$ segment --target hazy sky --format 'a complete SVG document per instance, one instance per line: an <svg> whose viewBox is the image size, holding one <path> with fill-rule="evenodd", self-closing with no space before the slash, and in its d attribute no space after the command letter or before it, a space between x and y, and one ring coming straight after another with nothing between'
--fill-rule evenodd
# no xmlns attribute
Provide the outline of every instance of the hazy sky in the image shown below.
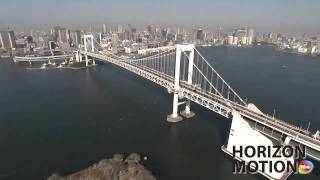
<svg viewBox="0 0 320 180"><path fill-rule="evenodd" d="M13 29L24 30L32 27L39 28L48 28L58 24L72 28L76 28L89 27L89 25L97 25L103 23L112 24L117 23L121 23L125 24L130 23L137 27L141 27L150 24L165 26L198 27L202 27L209 30L215 30L220 26L226 30L238 27L251 27L259 31L273 31L291 34L301 34L305 32L311 34L320 35L320 0L219 0L221 1L213 0L0 0L0 30L9 27Z"/></svg>

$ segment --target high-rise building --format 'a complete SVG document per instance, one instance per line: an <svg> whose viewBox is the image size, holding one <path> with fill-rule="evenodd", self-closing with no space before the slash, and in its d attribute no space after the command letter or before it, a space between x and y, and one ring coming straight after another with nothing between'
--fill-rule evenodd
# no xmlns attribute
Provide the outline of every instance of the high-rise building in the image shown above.
<svg viewBox="0 0 320 180"><path fill-rule="evenodd" d="M132 35L131 39L133 40L136 40L136 28L132 28L131 31L131 37Z"/></svg>
<svg viewBox="0 0 320 180"><path fill-rule="evenodd" d="M163 28L161 30L161 40L164 41L166 40L167 36L167 29Z"/></svg>
<svg viewBox="0 0 320 180"><path fill-rule="evenodd" d="M248 37L246 36L242 36L241 39L241 44L244 45L248 45Z"/></svg>
<svg viewBox="0 0 320 180"><path fill-rule="evenodd" d="M239 43L239 44L246 45L247 29L243 28L239 29L236 29L235 32L235 37L238 37Z"/></svg>
<svg viewBox="0 0 320 180"><path fill-rule="evenodd" d="M117 33L123 33L123 26L122 25L118 25L117 31L119 32Z"/></svg>
<svg viewBox="0 0 320 180"><path fill-rule="evenodd" d="M277 34L272 32L268 34L268 37L267 42L273 43L277 43ZM294 39L293 41L295 41Z"/></svg>
<svg viewBox="0 0 320 180"><path fill-rule="evenodd" d="M103 24L103 34L107 34L108 28L107 30L107 25L105 24Z"/></svg>
<svg viewBox="0 0 320 180"><path fill-rule="evenodd" d="M130 31L126 30L125 29L124 36L124 40L130 40Z"/></svg>
<svg viewBox="0 0 320 180"><path fill-rule="evenodd" d="M219 42L222 40L221 31L222 31L221 27L219 27L217 36L219 36L217 38Z"/></svg>
<svg viewBox="0 0 320 180"><path fill-rule="evenodd" d="M70 37L70 31L68 29L64 28L60 28L58 31L58 43L61 44L65 44L69 43Z"/></svg>
<svg viewBox="0 0 320 180"><path fill-rule="evenodd" d="M119 41L119 35L117 33L113 33L111 39L112 46L113 45L117 45Z"/></svg>
<svg viewBox="0 0 320 180"><path fill-rule="evenodd" d="M147 28L148 33L151 34L152 34L152 26L150 25L148 25Z"/></svg>
<svg viewBox="0 0 320 180"><path fill-rule="evenodd" d="M133 38L133 34L135 30L136 29L131 27L133 26L130 24L128 24L125 29L124 33L123 34L125 40L132 40Z"/></svg>
<svg viewBox="0 0 320 180"><path fill-rule="evenodd" d="M253 29L249 29L248 32L248 45L251 45L253 41L254 35L254 30Z"/></svg>
<svg viewBox="0 0 320 180"><path fill-rule="evenodd" d="M71 37L73 46L78 47L79 44L81 44L81 31L80 30L76 30L71 32Z"/></svg>
<svg viewBox="0 0 320 180"><path fill-rule="evenodd" d="M254 32L253 29L242 28L240 29L236 29L234 32L234 37L237 37L238 42L237 43L241 45L251 45L252 43L254 34L252 33Z"/></svg>
<svg viewBox="0 0 320 180"><path fill-rule="evenodd" d="M203 30L202 29L198 29L196 33L196 39L198 40L202 40L203 38Z"/></svg>
<svg viewBox="0 0 320 180"><path fill-rule="evenodd" d="M53 30L53 39L56 43L57 41L58 43L59 33L60 26L55 26Z"/></svg>
<svg viewBox="0 0 320 180"><path fill-rule="evenodd" d="M177 34L176 33L175 38L176 43L182 43L183 41L183 35L181 34Z"/></svg>
<svg viewBox="0 0 320 180"><path fill-rule="evenodd" d="M16 47L16 45L14 33L13 31L0 31L0 48L9 49L15 49Z"/></svg>

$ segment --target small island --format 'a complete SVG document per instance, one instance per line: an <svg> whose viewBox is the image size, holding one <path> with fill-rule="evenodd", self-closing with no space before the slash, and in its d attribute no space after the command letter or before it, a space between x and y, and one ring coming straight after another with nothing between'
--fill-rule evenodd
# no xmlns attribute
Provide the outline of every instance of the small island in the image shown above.
<svg viewBox="0 0 320 180"><path fill-rule="evenodd" d="M89 180L156 180L156 178L143 166L140 163L141 160L140 155L133 153L125 158L122 154L115 154L112 158L108 159L104 159L93 165L85 169L70 175L62 176L56 173L47 178L47 180L80 180L84 179Z"/></svg>

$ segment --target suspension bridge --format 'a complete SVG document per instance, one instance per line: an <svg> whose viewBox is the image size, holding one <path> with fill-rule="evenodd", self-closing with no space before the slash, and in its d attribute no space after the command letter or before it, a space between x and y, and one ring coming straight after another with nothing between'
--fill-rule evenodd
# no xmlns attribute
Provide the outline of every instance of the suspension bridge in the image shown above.
<svg viewBox="0 0 320 180"><path fill-rule="evenodd" d="M93 59L92 63L95 63L94 59L116 65L132 72L137 75L147 79L167 89L169 93L173 93L173 100L172 113L166 117L168 122L179 122L185 118L189 118L195 115L191 110L191 101L225 117L230 118L240 117L255 131L281 144L304 146L306 147L307 155L313 159L320 160L320 142L319 131L313 133L261 112L254 104L245 102L239 95L222 77L212 66L193 44L179 45L169 50L161 52L155 55L139 59L122 58L103 49L95 46L97 46L92 35L85 35L84 40L84 48L76 51L76 60L84 56L88 65L88 56ZM179 106L184 106L184 111L178 112ZM233 135L234 129L231 128L229 138ZM242 139L239 136L239 141L250 141L250 139ZM86 43L89 38L90 43Z"/></svg>

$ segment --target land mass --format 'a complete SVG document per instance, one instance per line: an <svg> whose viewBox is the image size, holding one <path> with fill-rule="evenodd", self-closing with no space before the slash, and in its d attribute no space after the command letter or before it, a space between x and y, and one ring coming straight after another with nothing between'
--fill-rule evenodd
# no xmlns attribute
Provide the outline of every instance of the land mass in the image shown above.
<svg viewBox="0 0 320 180"><path fill-rule="evenodd" d="M134 153L125 158L122 154L115 154L113 158L108 159L104 159L93 165L85 169L67 176L62 176L56 173L47 178L47 180L80 180L84 179L89 180L157 180L145 167L140 164L140 159L141 161L140 155Z"/></svg>

